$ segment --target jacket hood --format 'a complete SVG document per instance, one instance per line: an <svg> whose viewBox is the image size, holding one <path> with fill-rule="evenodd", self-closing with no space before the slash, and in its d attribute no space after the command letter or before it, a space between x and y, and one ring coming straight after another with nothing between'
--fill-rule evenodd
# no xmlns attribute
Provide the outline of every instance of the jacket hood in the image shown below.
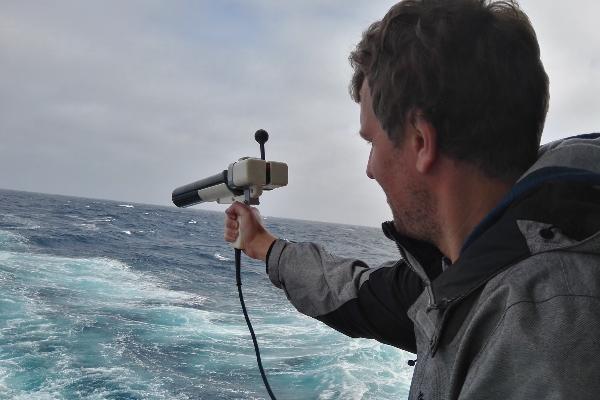
<svg viewBox="0 0 600 400"><path fill-rule="evenodd" d="M570 168L588 171L593 173L600 174L600 133L591 133L558 140L541 146L538 153L538 159L533 166L528 169L519 180L519 182L539 169L550 167L557 167Z"/></svg>
<svg viewBox="0 0 600 400"><path fill-rule="evenodd" d="M468 237L463 245L461 253L465 251L467 247L500 218L509 207L545 185L559 182L568 183L579 183L583 186L592 186L600 184L600 133L592 133L559 140L547 144L541 147L538 154L538 159L519 179L512 189L499 203L476 227ZM580 203L590 199L586 199L586 195L579 199ZM600 230L600 218L597 222L596 230ZM560 202L561 198L556 198L554 202Z"/></svg>

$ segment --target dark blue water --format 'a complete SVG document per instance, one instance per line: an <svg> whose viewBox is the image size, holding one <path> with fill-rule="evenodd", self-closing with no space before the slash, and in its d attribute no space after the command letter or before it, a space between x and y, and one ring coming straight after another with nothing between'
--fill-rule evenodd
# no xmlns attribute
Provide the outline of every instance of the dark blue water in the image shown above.
<svg viewBox="0 0 600 400"><path fill-rule="evenodd" d="M256 363L253 348L237 298L232 249L222 241L222 214L210 212L0 190L0 399L262 399L267 397ZM296 312L279 289L272 286L264 272L264 264L243 257L242 277L246 303L261 347L263 360L272 388L279 399L391 399L406 398L412 369L405 364L410 355L374 341L348 338L315 321ZM298 241L319 241L334 253L359 257L374 265L397 257L393 244L383 237L379 229L267 218L266 226L279 236Z"/></svg>

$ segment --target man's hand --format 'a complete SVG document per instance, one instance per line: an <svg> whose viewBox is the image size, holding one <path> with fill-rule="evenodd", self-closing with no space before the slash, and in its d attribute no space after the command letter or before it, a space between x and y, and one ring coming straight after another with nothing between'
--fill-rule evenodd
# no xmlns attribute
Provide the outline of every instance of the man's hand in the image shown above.
<svg viewBox="0 0 600 400"><path fill-rule="evenodd" d="M265 261L270 246L277 238L267 231L262 224L262 218L256 208L252 208L240 202L235 202L226 210L224 239L229 242L234 242L237 238L241 227L243 238L244 253L252 258Z"/></svg>

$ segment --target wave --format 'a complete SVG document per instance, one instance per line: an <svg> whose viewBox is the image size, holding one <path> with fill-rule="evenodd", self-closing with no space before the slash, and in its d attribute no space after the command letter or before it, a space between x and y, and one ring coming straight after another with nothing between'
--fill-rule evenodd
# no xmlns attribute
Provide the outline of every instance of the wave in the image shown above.
<svg viewBox="0 0 600 400"><path fill-rule="evenodd" d="M222 255L219 253L215 253L214 255L214 259L221 261L232 261L232 259Z"/></svg>
<svg viewBox="0 0 600 400"><path fill-rule="evenodd" d="M265 394L257 368L252 344L237 297L231 251L222 240L222 215L198 211L135 205L136 212L117 208L133 204L72 199L64 208L64 198L26 194L6 202L5 212L0 218L0 398L36 399L88 398L97 400L113 398L176 399L207 398L263 398ZM271 286L264 272L264 264L245 259L242 272L247 306L260 344L265 367L275 393L281 398L372 398L385 399L406 397L412 369L405 364L409 355L368 340L351 340L321 324L296 312L281 291ZM344 253L364 251L383 257L384 238L356 246L354 240L371 235L359 228L352 232L335 226L291 223L272 218L271 222L282 236L311 237L314 231L327 237ZM343 237L343 243L335 244L336 237Z"/></svg>
<svg viewBox="0 0 600 400"><path fill-rule="evenodd" d="M154 365L158 372L173 366L163 360L196 355L190 344L209 337L211 342L226 347L230 337L244 334L243 327L227 321L229 315L197 309L208 300L196 293L168 289L151 274L141 272L118 260L107 258L72 258L47 255L0 251L0 308L4 327L1 332L0 388L12 398L43 398L41 393L47 393L50 399L62 393L75 393L97 379L98 392L88 393L96 398L129 397L173 398L166 390L140 378L148 367ZM173 346L182 348L183 355L172 354ZM228 348L229 357L235 357L236 349ZM16 382L29 382L25 387ZM164 396L156 397L162 391Z"/></svg>
<svg viewBox="0 0 600 400"><path fill-rule="evenodd" d="M94 223L107 223L112 222L116 219L114 217L108 216L107 217L103 217L97 218L88 219L87 222Z"/></svg>
<svg viewBox="0 0 600 400"><path fill-rule="evenodd" d="M1 230L0 231L0 249L9 249L13 250L22 249L26 249L28 246L29 240L24 236L17 233Z"/></svg>
<svg viewBox="0 0 600 400"><path fill-rule="evenodd" d="M75 226L79 227L85 230L94 231L98 231L99 229L95 223L78 223L80 224L75 224Z"/></svg>
<svg viewBox="0 0 600 400"><path fill-rule="evenodd" d="M7 213L0 216L0 220L4 229L30 230L37 230L41 228L38 221L34 221L28 218L24 218L24 217Z"/></svg>

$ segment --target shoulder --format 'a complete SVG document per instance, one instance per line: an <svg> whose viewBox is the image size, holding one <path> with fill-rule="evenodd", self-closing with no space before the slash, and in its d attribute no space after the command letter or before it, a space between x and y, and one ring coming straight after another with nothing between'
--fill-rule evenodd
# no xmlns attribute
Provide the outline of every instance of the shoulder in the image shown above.
<svg viewBox="0 0 600 400"><path fill-rule="evenodd" d="M598 256L568 254L556 252L545 256L537 255L515 265L488 283L483 292L467 333L462 339L470 344L478 343L472 350L474 355L461 395L465 398L481 398L493 388L507 399L522 398L595 398L600 387L596 372L600 366L600 342L596 339L600 334L600 301L598 280L600 264Z"/></svg>
<svg viewBox="0 0 600 400"><path fill-rule="evenodd" d="M600 313L600 255L581 252L565 251L552 251L535 254L515 263L490 280L473 299L463 328L476 334L481 341L495 336L510 337L516 332L532 334L533 331L557 331L573 324L577 324L583 321L597 320ZM600 331L600 324L596 325Z"/></svg>
<svg viewBox="0 0 600 400"><path fill-rule="evenodd" d="M501 301L505 308L524 302L537 303L547 301L553 298L560 297L567 298L577 296L586 296L600 298L600 255L580 252L555 250L555 251L538 253L516 263L488 282L484 289L480 299L489 299L494 298L495 302Z"/></svg>

